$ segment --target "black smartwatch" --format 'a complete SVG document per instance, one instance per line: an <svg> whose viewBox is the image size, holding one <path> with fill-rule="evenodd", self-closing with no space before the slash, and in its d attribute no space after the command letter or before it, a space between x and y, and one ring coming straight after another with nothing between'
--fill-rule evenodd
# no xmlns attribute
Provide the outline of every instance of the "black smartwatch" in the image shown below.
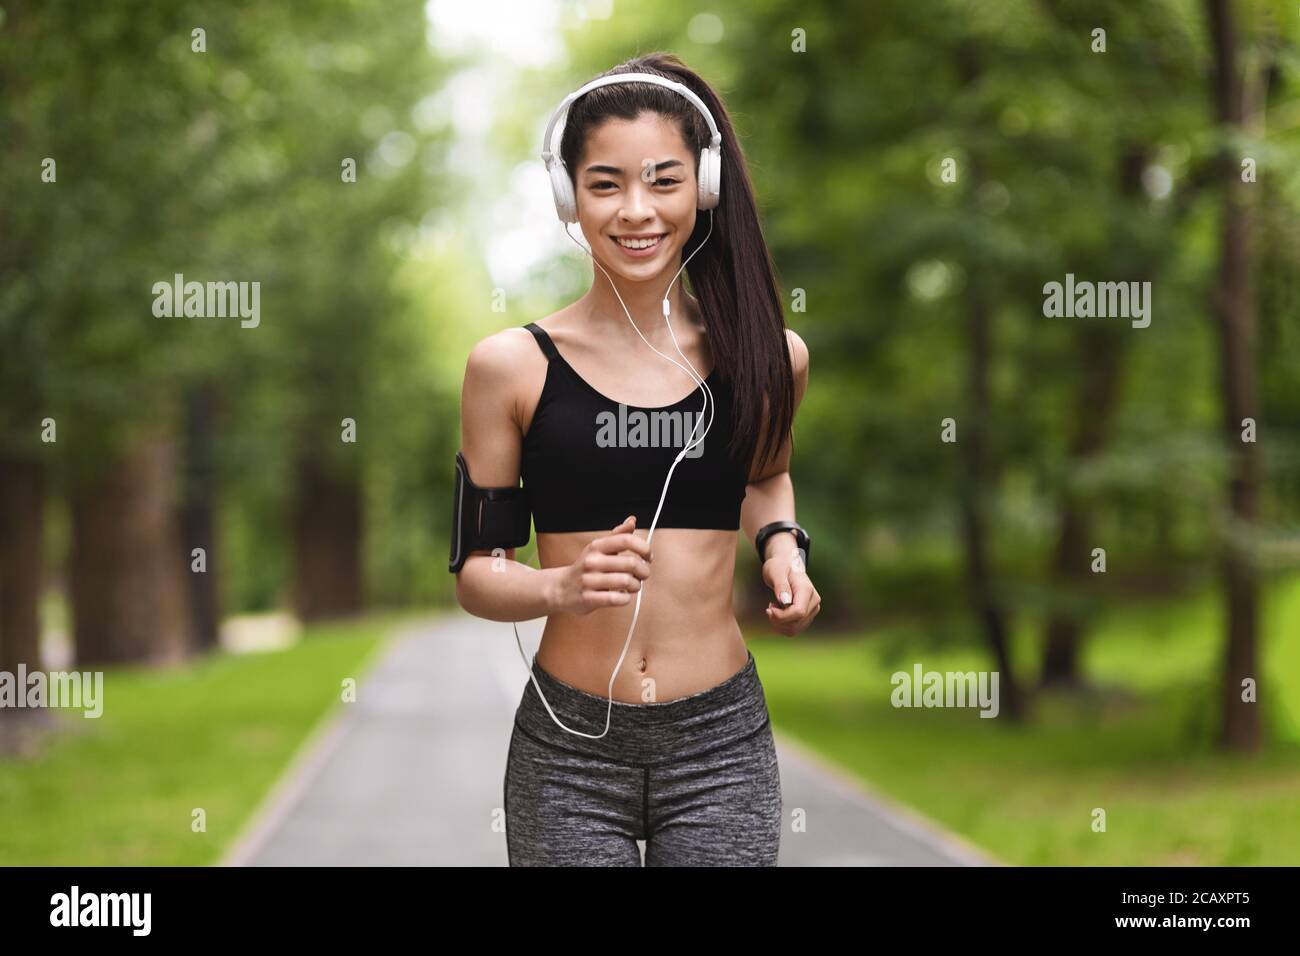
<svg viewBox="0 0 1300 956"><path fill-rule="evenodd" d="M783 520L770 523L762 527L756 535L755 543L761 565L766 561L765 548L768 538L774 534L787 531L792 532L796 538L797 546L803 553L803 562L806 569L809 564L811 539L809 535L796 521Z"/></svg>

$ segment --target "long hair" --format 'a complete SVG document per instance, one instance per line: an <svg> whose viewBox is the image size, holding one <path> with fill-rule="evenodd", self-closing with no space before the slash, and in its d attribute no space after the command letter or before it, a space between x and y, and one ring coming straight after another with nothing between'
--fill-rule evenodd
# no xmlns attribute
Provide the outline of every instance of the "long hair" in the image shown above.
<svg viewBox="0 0 1300 956"><path fill-rule="evenodd" d="M775 456L785 436L790 433L794 415L794 384L782 307L773 261L764 238L744 155L724 105L712 88L672 53L658 52L632 58L600 75L645 72L682 83L705 102L721 133L722 170L719 203L713 211L713 235L686 266L685 272L706 320L708 338L718 376L733 389L733 434L728 452L746 465L747 478L761 440L764 461ZM695 164L697 178L700 151L710 143L711 133L702 115L684 96L657 85L629 83L607 85L586 93L569 105L559 151L577 193L576 171L589 131L611 118L634 120L643 112L654 112L677 124ZM701 211L685 250L694 250L708 233L707 212ZM762 429L764 409L769 409L767 429Z"/></svg>

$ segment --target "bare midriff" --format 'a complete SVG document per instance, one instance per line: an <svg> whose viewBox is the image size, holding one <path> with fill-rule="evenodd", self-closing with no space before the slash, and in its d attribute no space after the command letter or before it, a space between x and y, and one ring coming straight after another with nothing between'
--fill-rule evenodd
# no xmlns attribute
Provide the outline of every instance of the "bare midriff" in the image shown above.
<svg viewBox="0 0 1300 956"><path fill-rule="evenodd" d="M640 608L629 646L613 685L613 700L629 703L662 703L710 689L738 673L748 662L748 649L734 613L732 590L738 531L656 527L651 544L654 556L649 577L642 582ZM621 654L636 607L636 591L625 606L602 608L583 615L557 613L549 615L536 660L545 671L564 682L604 699L610 692L610 677ZM587 544L610 531L537 534L538 556L542 569L574 564ZM639 528L634 533L644 541L649 530Z"/></svg>

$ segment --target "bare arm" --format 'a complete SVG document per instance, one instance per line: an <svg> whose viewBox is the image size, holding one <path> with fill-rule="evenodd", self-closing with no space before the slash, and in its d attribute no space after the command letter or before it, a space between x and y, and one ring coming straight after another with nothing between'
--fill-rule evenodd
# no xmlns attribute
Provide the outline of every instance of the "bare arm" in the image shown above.
<svg viewBox="0 0 1300 956"><path fill-rule="evenodd" d="M521 346L531 345L506 329L481 341L469 352L461 398L461 446L472 480L481 487L515 487L519 482L523 435L518 416L512 369L518 367ZM456 594L459 605L474 616L496 621L529 620L548 615L553 609L551 587L556 569L536 569L517 561L514 548L505 550L503 556L495 558L490 550L473 550L457 575Z"/></svg>
<svg viewBox="0 0 1300 956"><path fill-rule="evenodd" d="M792 636L809 626L820 610L821 599L807 572L805 563L793 561L798 544L791 533L773 534L766 542L761 571L763 580L779 603L769 603L766 612L769 623L778 631ZM765 524L779 520L795 520L795 502L792 482L788 471L792 448L792 438L786 435L773 462L752 474L742 506L741 519L745 534L752 542ZM807 348L796 333L787 329L795 384L795 405L796 411L807 388L809 359Z"/></svg>
<svg viewBox="0 0 1300 956"><path fill-rule="evenodd" d="M628 604L650 573L649 543L634 534L635 521L630 518L604 536L589 542L574 564L538 570L515 560L515 548L494 556L490 550L472 550L457 575L456 593L459 606L475 616L494 621L529 620L557 613L585 614L597 609ZM523 441L522 416L519 409L518 370L535 347L530 337L504 330L477 343L468 359L461 400L462 450L473 482L482 487L516 487L519 481Z"/></svg>
<svg viewBox="0 0 1300 956"><path fill-rule="evenodd" d="M793 444L787 435L775 458L751 476L741 510L741 524L746 537L753 546L760 529L766 524L780 520L795 520L795 499L792 481L789 472ZM795 406L796 412L807 388L809 360L807 347L795 332L787 329L795 383ZM797 548L793 534L773 534L766 543L767 558L779 555L789 558Z"/></svg>

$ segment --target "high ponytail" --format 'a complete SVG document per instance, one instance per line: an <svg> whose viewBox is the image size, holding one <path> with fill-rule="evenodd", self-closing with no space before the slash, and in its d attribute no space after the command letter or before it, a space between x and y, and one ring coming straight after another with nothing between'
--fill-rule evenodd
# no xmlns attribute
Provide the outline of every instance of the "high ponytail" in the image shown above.
<svg viewBox="0 0 1300 956"><path fill-rule="evenodd" d="M646 72L680 82L699 96L712 114L722 137L722 169L720 201L713 211L713 236L689 261L685 271L704 316L716 371L733 388L733 432L729 453L748 465L771 459L791 430L794 416L794 384L782 307L773 262L764 238L744 154L725 107L713 89L674 54L659 52L633 58L601 75ZM685 97L651 84L614 84L589 91L569 106L559 152L573 179L588 132L610 118L632 120L647 110L677 122L695 163L712 135L702 115ZM708 234L708 212L701 212L686 249L695 250ZM764 409L770 409L766 429L762 428Z"/></svg>

